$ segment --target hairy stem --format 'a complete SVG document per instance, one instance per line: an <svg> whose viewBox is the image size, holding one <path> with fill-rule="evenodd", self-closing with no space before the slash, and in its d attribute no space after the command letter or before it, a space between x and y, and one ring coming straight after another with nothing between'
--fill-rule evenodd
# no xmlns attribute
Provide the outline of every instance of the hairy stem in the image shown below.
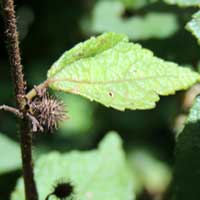
<svg viewBox="0 0 200 200"><path fill-rule="evenodd" d="M19 118L23 118L23 114L17 109L6 105L1 105L0 108L0 110L2 110L13 113L14 114Z"/></svg>
<svg viewBox="0 0 200 200"><path fill-rule="evenodd" d="M20 128L21 148L22 158L23 172L25 191L26 200L38 200L38 196L34 179L33 169L32 154L32 134L29 127L28 120L26 116L26 110L24 106L26 101L25 97L26 83L24 79L23 71L23 67L22 67L20 54L19 45L18 34L16 24L16 20L14 8L14 4L13 0L2 0L2 10L5 26L6 31L5 31L7 39L7 47L11 66L13 79L14 83L17 107L23 115L23 119L20 120Z"/></svg>

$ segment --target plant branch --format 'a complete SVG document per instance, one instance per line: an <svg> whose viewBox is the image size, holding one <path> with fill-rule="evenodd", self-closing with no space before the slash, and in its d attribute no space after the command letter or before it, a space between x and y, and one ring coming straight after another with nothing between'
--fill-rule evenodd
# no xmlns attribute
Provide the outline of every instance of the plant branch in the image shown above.
<svg viewBox="0 0 200 200"><path fill-rule="evenodd" d="M13 113L14 114L18 117L22 119L23 117L23 113L22 113L17 109L16 108L5 105L1 105L3 106L0 106L0 110L2 110Z"/></svg>
<svg viewBox="0 0 200 200"><path fill-rule="evenodd" d="M2 10L5 26L5 31L7 39L7 46L11 68L14 84L15 92L17 107L23 115L23 119L20 120L20 130L21 148L22 158L23 172L25 191L26 200L38 200L38 196L34 179L33 167L32 156L32 133L30 132L29 123L27 116L25 107L26 103L25 93L26 89L26 83L24 79L23 68L21 63L21 59L20 55L18 35L16 24L16 20L14 8L14 0L2 0Z"/></svg>
<svg viewBox="0 0 200 200"><path fill-rule="evenodd" d="M27 100L31 101L38 93L39 92L46 89L48 86L50 82L51 81L47 79L47 80L40 84L36 86L27 93L25 97L26 97Z"/></svg>
<svg viewBox="0 0 200 200"><path fill-rule="evenodd" d="M25 92L25 83L23 77L23 68L21 64L21 59L20 55L18 37L18 33L16 27L16 20L14 8L13 0L2 0L3 14L5 25L5 33L7 37L7 46L10 62L12 69L12 74L14 82L15 91L18 107L20 107L21 103L22 100L23 102L23 96Z"/></svg>

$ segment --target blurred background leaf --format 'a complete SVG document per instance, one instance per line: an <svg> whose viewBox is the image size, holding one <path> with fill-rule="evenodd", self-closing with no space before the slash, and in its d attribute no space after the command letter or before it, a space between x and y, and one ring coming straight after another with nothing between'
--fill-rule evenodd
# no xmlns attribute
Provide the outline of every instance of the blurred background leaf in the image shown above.
<svg viewBox="0 0 200 200"><path fill-rule="evenodd" d="M61 122L59 131L61 131L62 136L75 137L79 137L84 136L85 138L85 134L92 134L93 129L95 122L94 113L95 109L95 105L89 102L84 98L76 95L68 94L63 94L63 93L58 95L63 101L66 106L67 114L70 118L68 122L65 121Z"/></svg>
<svg viewBox="0 0 200 200"><path fill-rule="evenodd" d="M199 167L200 169L200 162L199 158L200 152L200 136L199 132L200 128L200 96L198 96L195 101L193 106L190 111L186 124L183 130L179 135L177 139L176 154L176 158L174 178L173 185L172 187L174 192L173 195L173 199L180 200L195 200L199 198L200 194L199 188L200 180Z"/></svg>
<svg viewBox="0 0 200 200"><path fill-rule="evenodd" d="M172 4L176 4L180 6L200 6L200 0L163 0L167 3Z"/></svg>
<svg viewBox="0 0 200 200"><path fill-rule="evenodd" d="M61 155L57 152L51 153L43 156L37 161L35 171L36 180L39 193L39 200L44 200L46 196L52 192L52 186L56 184L56 182L60 180L71 182L74 187L74 200L82 199L109 200L133 200L134 196L132 180L127 165L124 153L122 147L122 142L118 135L114 132L110 132L102 141L99 145L98 150L94 150L86 152L75 151ZM12 200L24 199L23 182L21 178L16 189L12 195Z"/></svg>
<svg viewBox="0 0 200 200"><path fill-rule="evenodd" d="M192 20L189 22L188 22L186 27L188 31L189 30L197 39L199 44L200 44L200 11L199 11L192 16Z"/></svg>
<svg viewBox="0 0 200 200"><path fill-rule="evenodd" d="M123 4L125 7L126 8L135 9L139 9L143 7L152 3L154 3L158 1L159 0L109 0L112 2L116 1L117 3L117 1L123 3Z"/></svg>
<svg viewBox="0 0 200 200"><path fill-rule="evenodd" d="M150 149L147 149L139 147L135 148L128 152L128 157L129 163L135 178L140 185L140 187L138 187L138 191L141 193L144 189L156 199L156 198L160 198L159 196L165 192L169 185L171 180L171 170L168 166L164 164L157 158L156 157L155 153L153 154Z"/></svg>
<svg viewBox="0 0 200 200"><path fill-rule="evenodd" d="M15 142L13 141L9 138L1 133L0 134L0 153L1 157L0 168L0 175L4 173L6 173L20 168L21 164L21 154L19 145Z"/></svg>
<svg viewBox="0 0 200 200"><path fill-rule="evenodd" d="M118 1L100 1L95 4L91 15L83 20L81 25L83 30L86 34L95 34L110 31L127 34L130 39L135 40L143 40L151 38L160 38L160 39L169 37L175 33L179 27L176 15L169 13L150 12L143 16L136 16L124 18L123 15L127 6L130 7L131 3L127 1L122 2ZM142 3L146 3L146 1L139 1ZM113 8L111 13L110 8ZM139 5L137 3L137 8Z"/></svg>

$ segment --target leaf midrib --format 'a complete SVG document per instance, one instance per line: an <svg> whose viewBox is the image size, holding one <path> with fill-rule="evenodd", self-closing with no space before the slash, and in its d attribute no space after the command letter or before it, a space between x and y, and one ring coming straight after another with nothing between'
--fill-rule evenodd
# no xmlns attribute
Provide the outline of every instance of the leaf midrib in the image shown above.
<svg viewBox="0 0 200 200"><path fill-rule="evenodd" d="M53 82L52 83L56 82L60 82L64 81L73 83L86 84L90 84L94 85L95 84L99 85L114 84L121 84L125 82L129 82L142 81L149 79L160 79L164 78L175 79L179 78L179 76L170 75L166 76L167 75L164 75L160 76L149 76L138 78L137 77L134 79L123 79L117 80L101 81L96 81L82 80L66 79L49 79L49 82Z"/></svg>

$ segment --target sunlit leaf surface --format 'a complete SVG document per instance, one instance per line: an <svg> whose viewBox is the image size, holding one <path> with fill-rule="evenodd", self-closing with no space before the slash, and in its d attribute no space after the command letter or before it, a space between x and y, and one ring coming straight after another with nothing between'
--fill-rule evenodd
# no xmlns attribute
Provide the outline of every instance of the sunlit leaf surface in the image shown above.
<svg viewBox="0 0 200 200"><path fill-rule="evenodd" d="M110 32L111 33L106 33L96 38L93 37L85 42L77 45L73 48L65 53L53 64L48 73L48 77L51 84L50 85L53 89L80 95L96 101L108 107L111 107L119 110L132 109L150 109L155 107L155 102L159 101L159 95L166 95L173 94L178 90L186 89L195 83L199 80L199 74L196 73L187 68L179 67L176 63L168 62L154 56L152 52L141 47L140 45L129 42L126 36Z"/></svg>

